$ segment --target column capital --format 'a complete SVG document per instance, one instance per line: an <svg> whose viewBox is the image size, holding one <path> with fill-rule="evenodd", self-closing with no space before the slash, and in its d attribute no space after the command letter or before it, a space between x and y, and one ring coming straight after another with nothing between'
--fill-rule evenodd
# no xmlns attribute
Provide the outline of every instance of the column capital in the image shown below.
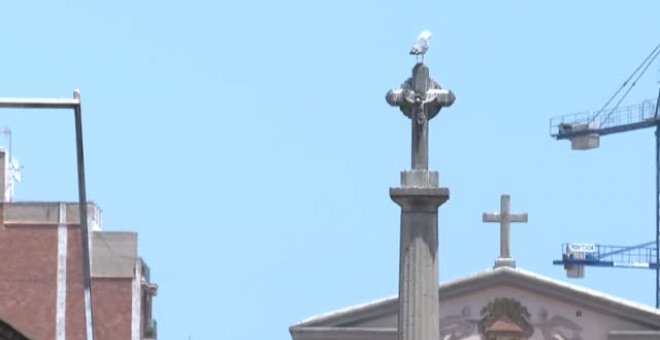
<svg viewBox="0 0 660 340"><path fill-rule="evenodd" d="M390 196L393 201L400 205L403 211L422 211L429 210L429 212L437 212L438 207L447 201L450 195L448 188L430 188L408 187L398 187L394 188L390 188Z"/></svg>

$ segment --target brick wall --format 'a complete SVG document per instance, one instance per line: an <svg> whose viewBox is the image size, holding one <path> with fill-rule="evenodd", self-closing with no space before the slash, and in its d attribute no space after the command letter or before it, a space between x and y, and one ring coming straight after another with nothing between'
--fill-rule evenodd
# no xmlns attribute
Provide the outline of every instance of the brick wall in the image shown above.
<svg viewBox="0 0 660 340"><path fill-rule="evenodd" d="M56 225L7 225L0 220L0 319L12 326L18 331L35 340L49 340L56 338L57 260L58 233ZM116 340L131 339L132 295L132 278L94 278L92 282L92 295L94 304L95 340ZM82 267L80 229L77 225L68 227L67 254L66 331L66 340L85 340L86 334L82 278ZM3 209L0 203L0 217Z"/></svg>
<svg viewBox="0 0 660 340"><path fill-rule="evenodd" d="M92 283L94 307L95 329L95 340L108 340L131 339L132 280L125 278L95 278Z"/></svg>
<svg viewBox="0 0 660 340"><path fill-rule="evenodd" d="M14 327L20 332L33 339L55 339L56 278L57 233L55 229L41 226L21 227L7 227L3 224L0 228L0 302L0 318Z"/></svg>

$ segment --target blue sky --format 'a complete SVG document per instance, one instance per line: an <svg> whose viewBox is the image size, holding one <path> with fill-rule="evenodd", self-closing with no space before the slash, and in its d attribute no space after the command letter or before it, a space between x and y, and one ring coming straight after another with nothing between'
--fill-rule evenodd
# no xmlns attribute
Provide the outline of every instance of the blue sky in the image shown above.
<svg viewBox="0 0 660 340"><path fill-rule="evenodd" d="M651 129L604 137L599 150L572 152L567 142L556 142L548 136L549 117L599 108L658 42L657 25L658 1L392 1L263 1L140 1L25 1L4 3L0 12L2 51L0 97L69 97L76 87L82 91L88 195L104 209L104 229L139 231L140 252L152 267L152 276L160 288L155 307L160 339L289 339L288 326L303 318L397 293L399 209L389 198L388 187L398 185L399 172L409 166L410 141L409 120L383 100L386 92L408 78L415 59L407 55L411 42L424 27L435 34L426 60L435 79L458 96L455 104L433 120L430 129L430 167L439 171L441 184L451 189L451 200L440 209L440 281L458 278L491 267L499 246L497 225L480 223L481 212L498 209L500 193L510 193L514 210L529 212L529 224L513 226L512 253L521 268L566 281L563 269L550 263L561 256L561 242L578 241L628 245L654 239L654 138ZM13 130L13 151L25 167L15 196L21 200L77 200L72 115L63 112L5 111L0 122ZM587 268L587 278L571 282L650 305L654 303L653 271ZM657 63L630 94L627 104L656 97Z"/></svg>

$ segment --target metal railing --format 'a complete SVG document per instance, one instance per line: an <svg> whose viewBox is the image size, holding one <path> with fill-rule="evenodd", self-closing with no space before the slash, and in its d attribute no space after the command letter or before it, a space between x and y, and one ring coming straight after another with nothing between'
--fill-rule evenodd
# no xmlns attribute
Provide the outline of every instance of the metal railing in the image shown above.
<svg viewBox="0 0 660 340"><path fill-rule="evenodd" d="M620 107L612 111L605 111L600 114L587 111L552 118L550 121L550 135L556 138L560 138L564 136L569 136L577 131L584 132L588 132L607 131L611 129L617 129L628 126L646 125L653 126L657 124L655 114L655 101L650 99L638 104Z"/></svg>
<svg viewBox="0 0 660 340"><path fill-rule="evenodd" d="M562 251L566 260L570 261L575 260L580 261L593 262L593 264L604 263L609 263L614 266L649 268L655 264L656 254L657 251L655 247L651 246L652 242L630 247L623 246L601 245L594 245L594 250L586 252L577 252L569 250L570 243L566 243L562 244Z"/></svg>

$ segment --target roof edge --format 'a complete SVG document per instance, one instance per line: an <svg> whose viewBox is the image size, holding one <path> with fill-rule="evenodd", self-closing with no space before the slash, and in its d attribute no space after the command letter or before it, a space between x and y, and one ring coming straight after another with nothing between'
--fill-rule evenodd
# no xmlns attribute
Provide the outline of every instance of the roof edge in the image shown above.
<svg viewBox="0 0 660 340"><path fill-rule="evenodd" d="M543 276L520 268L499 267L494 269L490 268L464 277L448 281L439 285L439 295L441 299L471 292L479 289L487 285L492 287L493 281L485 282L486 278L494 278L498 284L507 284L544 295L558 298L579 305L585 306L609 315L613 315L623 319L656 327L660 327L660 310L643 304L620 298L604 293ZM314 326L336 326L340 324L355 322L384 315L397 310L398 294L389 297L332 311L305 319L293 325L291 329L311 327L320 328ZM615 306L620 308L611 308Z"/></svg>
<svg viewBox="0 0 660 340"><path fill-rule="evenodd" d="M396 340L398 334L396 328L383 328L361 327L357 328L335 327L297 327L291 326L290 332L294 340L327 340L331 339L335 340L370 340L374 339L385 340Z"/></svg>
<svg viewBox="0 0 660 340"><path fill-rule="evenodd" d="M328 322L334 325L342 323L347 319L351 319L352 315L358 313L369 313L364 317L372 317L386 314L389 310L387 305L392 305L396 309L397 307L398 295L394 295L360 304L351 306L344 308L309 317L298 322L291 326L291 328L302 328L310 326L314 326L320 323Z"/></svg>

